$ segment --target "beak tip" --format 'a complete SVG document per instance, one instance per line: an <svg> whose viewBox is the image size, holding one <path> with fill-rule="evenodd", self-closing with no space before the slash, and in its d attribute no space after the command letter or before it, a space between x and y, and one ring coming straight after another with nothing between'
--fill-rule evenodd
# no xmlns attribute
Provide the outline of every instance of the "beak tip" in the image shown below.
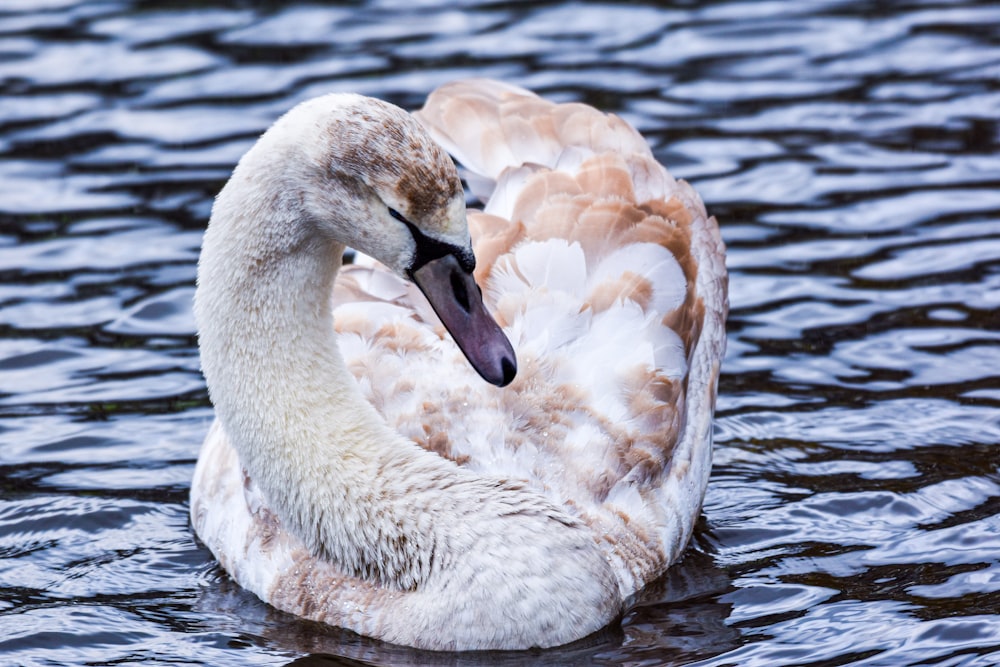
<svg viewBox="0 0 1000 667"><path fill-rule="evenodd" d="M509 357L504 357L501 361L501 381L495 384L499 387L504 387L511 383L515 377L517 372L516 361L512 353Z"/></svg>
<svg viewBox="0 0 1000 667"><path fill-rule="evenodd" d="M495 350L493 354L488 354L476 357L467 355L471 365L485 381L499 388L506 387L515 379L517 372L517 365L515 353L505 338L503 349Z"/></svg>

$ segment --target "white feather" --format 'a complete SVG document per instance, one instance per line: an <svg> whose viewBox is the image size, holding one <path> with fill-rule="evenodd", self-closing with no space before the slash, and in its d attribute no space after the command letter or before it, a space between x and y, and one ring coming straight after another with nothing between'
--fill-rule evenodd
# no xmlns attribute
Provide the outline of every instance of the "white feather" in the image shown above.
<svg viewBox="0 0 1000 667"><path fill-rule="evenodd" d="M434 93L418 120L467 167L489 213L510 221L510 227L475 248L481 261L489 243L510 242L480 265L484 294L518 353L518 377L505 389L485 384L467 362L418 290L403 278L416 243L406 226L390 218L388 208L419 216L423 234L453 245L468 243L460 190L429 176L454 173L449 159L412 118L385 103L338 94L306 102L279 120L241 161L216 203L201 255L196 303L202 361L218 418L206 438L192 484L191 515L197 533L237 582L272 604L295 614L394 642L431 649L505 649L555 645L580 638L616 618L628 597L675 561L693 529L709 472L715 383L724 346L725 274L722 242L695 193L655 163L643 139L623 121L580 105L554 106L515 86L482 80L452 84ZM680 259L654 240L602 235L598 252L588 238L557 237L529 212L548 202L525 202L536 179L558 169L549 196L605 156L614 173L632 175L625 192L587 193L580 206L630 206L629 216L681 201L691 242ZM373 253L338 272L336 258L346 244ZM364 187L327 168L351 154ZM698 328L676 332L664 323L704 313ZM437 188L452 198L435 209L417 206L433 200ZM382 130L388 124L407 137L408 149ZM386 157L405 168L403 175L380 168ZM427 191L405 192L406 182L424 183Z"/></svg>

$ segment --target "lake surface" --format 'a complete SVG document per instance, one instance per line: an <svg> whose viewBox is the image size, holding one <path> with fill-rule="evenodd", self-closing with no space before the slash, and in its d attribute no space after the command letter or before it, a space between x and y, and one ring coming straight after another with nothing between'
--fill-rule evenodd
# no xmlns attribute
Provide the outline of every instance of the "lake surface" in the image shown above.
<svg viewBox="0 0 1000 667"><path fill-rule="evenodd" d="M272 2L132 2L109 0L7 0L0 5L0 665L694 664L705 665L998 665L1000 654L1000 5L987 1L623 3L505 2L356 2L335 7ZM503 78L561 100L581 100L622 115L646 134L660 160L699 189L728 241L732 312L717 415L715 464L699 528L685 559L639 599L619 625L572 647L533 654L433 655L386 645L280 614L234 586L192 534L187 518L189 479L212 414L199 368L190 303L200 240L213 198L241 154L270 122L299 100L330 91L363 91L414 109L434 86L465 75Z"/></svg>

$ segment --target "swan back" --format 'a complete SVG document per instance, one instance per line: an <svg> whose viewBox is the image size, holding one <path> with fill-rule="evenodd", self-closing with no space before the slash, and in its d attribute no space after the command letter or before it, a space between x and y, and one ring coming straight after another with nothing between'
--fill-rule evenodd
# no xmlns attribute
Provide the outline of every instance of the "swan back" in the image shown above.
<svg viewBox="0 0 1000 667"><path fill-rule="evenodd" d="M693 528L710 469L711 424L727 306L724 248L716 225L689 184L674 179L655 160L643 138L623 121L580 104L553 104L524 90L494 81L476 80L447 85L434 92L417 117L465 168L467 177L488 200L484 211L468 213L483 297L517 350L520 372L508 392L485 386L455 353L412 286L367 266L348 267L335 291L335 319L346 360L367 397L394 428L423 447L476 472L522 480L560 506L568 507L593 528L619 577L622 595L630 594L656 576L679 555Z"/></svg>

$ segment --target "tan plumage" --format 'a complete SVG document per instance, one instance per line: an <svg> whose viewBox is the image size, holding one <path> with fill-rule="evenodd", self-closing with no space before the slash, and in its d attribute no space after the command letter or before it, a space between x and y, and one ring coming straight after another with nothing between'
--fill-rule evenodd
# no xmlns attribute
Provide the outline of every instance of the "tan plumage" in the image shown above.
<svg viewBox="0 0 1000 667"><path fill-rule="evenodd" d="M597 629L618 614L626 597L663 572L679 555L690 536L705 491L711 458L711 423L727 310L724 250L716 224L688 184L676 181L656 162L642 137L620 119L579 104L553 104L517 87L476 79L443 86L416 116L436 141L465 165L470 185L487 207L467 215L484 301L517 351L518 375L506 389L486 384L467 363L417 288L395 272L368 260L342 269L333 289L332 314L343 365L351 374L334 398L353 392L377 413L359 426L342 423L333 408L319 418L307 411L325 407L308 401L292 402L280 419L305 420L303 428L282 436L282 457L342 457L331 475L387 493L357 519L382 536L385 521L399 521L401 533L376 551L385 558L425 564L405 577L381 566L363 543L358 567L338 558L337 540L353 516L326 518L322 501L309 511L314 494L342 503L345 495L304 471L294 478L252 471L258 430L246 428L216 397L243 380L205 369L220 418L208 436L192 490L192 517L199 534L239 582L279 608L384 639L434 649L513 648L564 643ZM349 450L316 445L316 455L301 452L303 433L323 433L314 420L335 435L358 429L371 439L388 438L385 449L371 443L374 473L350 468L370 443L352 440ZM205 290L200 329L223 299ZM273 496L289 483L303 488L293 499L275 503ZM317 520L333 526L316 539L299 533ZM433 223L451 235L462 234L443 223ZM212 274L201 270L199 291ZM228 442L233 432L241 432L234 449ZM405 163L409 155L383 156Z"/></svg>

